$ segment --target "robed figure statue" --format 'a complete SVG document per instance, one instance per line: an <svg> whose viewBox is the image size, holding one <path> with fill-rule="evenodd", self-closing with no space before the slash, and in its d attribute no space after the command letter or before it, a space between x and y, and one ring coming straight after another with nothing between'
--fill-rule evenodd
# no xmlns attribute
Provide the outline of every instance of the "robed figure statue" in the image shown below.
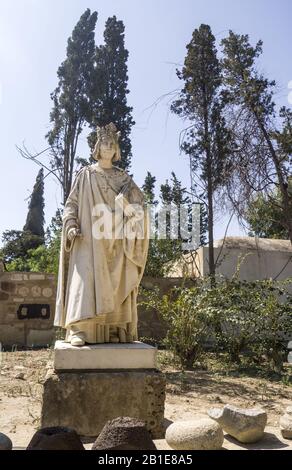
<svg viewBox="0 0 292 470"><path fill-rule="evenodd" d="M92 156L96 162L79 170L64 208L55 320L53 324L67 329L66 340L75 346L82 346L86 343L131 342L137 340L137 293L146 263L149 237L149 222L143 193L128 174L112 164L120 159L119 135L113 123L97 129L97 142Z"/></svg>

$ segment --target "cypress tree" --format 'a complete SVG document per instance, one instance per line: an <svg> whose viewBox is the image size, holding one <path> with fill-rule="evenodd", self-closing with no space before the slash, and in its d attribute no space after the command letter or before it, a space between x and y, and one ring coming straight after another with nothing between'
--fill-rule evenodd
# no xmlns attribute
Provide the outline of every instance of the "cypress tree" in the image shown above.
<svg viewBox="0 0 292 470"><path fill-rule="evenodd" d="M48 142L52 148L52 156L51 165L54 170L58 172L62 188L63 198L63 204L65 203L71 188L77 149L79 138L85 124L91 122L92 116L92 105L90 93L92 89L93 69L95 50L95 29L97 18L97 12L92 13L88 8L81 17L74 29L71 36L68 40L67 49L67 56L59 68L57 73L59 82L57 87L51 96L54 104L50 116L50 120L52 124L52 128L47 135Z"/></svg>
<svg viewBox="0 0 292 470"><path fill-rule="evenodd" d="M44 171L42 167L37 176L30 199L29 203L28 212L25 225L24 224L23 231L28 232L40 238L40 244L44 243L44 221L45 223L44 214L44 205L45 207L44 198Z"/></svg>
<svg viewBox="0 0 292 470"><path fill-rule="evenodd" d="M158 201L155 200L155 187L156 177L154 176L148 171L143 185L142 184L142 189L144 193L145 199L147 203L153 205L151 204L157 205Z"/></svg>
<svg viewBox="0 0 292 470"><path fill-rule="evenodd" d="M135 123L132 117L132 107L128 106L127 101L127 96L129 92L128 85L128 71L127 62L129 53L125 47L124 35L125 29L123 22L114 17L109 17L105 25L104 38L104 44L96 48L95 56L94 81L92 91L93 113L93 118L91 124L93 131L88 137L88 141L92 150L94 148L96 136L95 131L96 126L103 126L113 122L121 133L120 143L121 153L121 161L116 164L124 169L128 169L131 163L132 149L130 137L131 129Z"/></svg>

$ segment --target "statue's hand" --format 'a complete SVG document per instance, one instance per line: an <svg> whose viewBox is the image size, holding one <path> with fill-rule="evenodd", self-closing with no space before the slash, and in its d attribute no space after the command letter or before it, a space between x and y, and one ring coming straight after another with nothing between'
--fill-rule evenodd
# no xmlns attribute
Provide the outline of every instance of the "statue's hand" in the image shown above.
<svg viewBox="0 0 292 470"><path fill-rule="evenodd" d="M124 207L124 213L127 217L131 217L135 215L136 213L136 212L132 205L130 204Z"/></svg>
<svg viewBox="0 0 292 470"><path fill-rule="evenodd" d="M73 227L69 229L68 234L68 239L70 242L74 240L76 237L80 237L82 236L79 228L75 227Z"/></svg>

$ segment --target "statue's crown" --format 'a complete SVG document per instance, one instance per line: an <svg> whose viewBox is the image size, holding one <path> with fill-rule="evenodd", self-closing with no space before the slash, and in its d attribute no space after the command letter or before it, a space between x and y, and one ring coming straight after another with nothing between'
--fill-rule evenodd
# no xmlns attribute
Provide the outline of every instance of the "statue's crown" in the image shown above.
<svg viewBox="0 0 292 470"><path fill-rule="evenodd" d="M120 132L118 132L116 127L114 123L110 123L102 127L97 126L96 131L98 141L99 140L103 137L107 137L112 138L117 142L120 136Z"/></svg>

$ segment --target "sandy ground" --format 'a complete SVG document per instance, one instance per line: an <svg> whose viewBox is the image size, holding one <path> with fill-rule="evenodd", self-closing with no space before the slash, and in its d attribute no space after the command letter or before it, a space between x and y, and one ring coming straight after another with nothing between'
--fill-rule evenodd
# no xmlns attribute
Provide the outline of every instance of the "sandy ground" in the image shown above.
<svg viewBox="0 0 292 470"><path fill-rule="evenodd" d="M279 381L256 377L244 376L240 374L214 370L210 371L200 370L183 372L168 365L162 356L161 367L167 378L167 393L165 411L166 423L181 419L191 419L199 415L205 415L208 409L213 406L220 407L227 403L242 407L249 407L260 406L268 412L268 422L264 439L255 445L242 445L226 435L223 447L227 449L269 449L292 450L292 441L285 440L281 437L278 424L280 416L288 405L292 403L292 386L288 379ZM52 360L53 350L48 350L2 352L0 367L0 431L8 435L11 439L15 448L25 448L39 425L42 385L42 381L46 374L48 361ZM160 440L155 442L159 449L170 449L164 440ZM90 443L85 446L90 449Z"/></svg>

